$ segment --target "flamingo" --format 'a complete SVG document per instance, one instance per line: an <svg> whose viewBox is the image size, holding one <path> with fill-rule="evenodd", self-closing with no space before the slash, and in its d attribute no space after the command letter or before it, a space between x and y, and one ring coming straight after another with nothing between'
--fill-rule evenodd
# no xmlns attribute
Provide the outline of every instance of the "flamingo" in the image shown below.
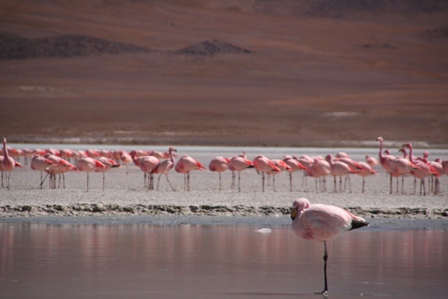
<svg viewBox="0 0 448 299"><path fill-rule="evenodd" d="M144 176L144 183L146 187L146 177L149 176L149 179L148 190L152 190L154 189L153 180L153 174L152 172L155 167L159 164L159 159L154 156L145 156L137 157L137 153L134 149L130 154L135 165L139 167L142 172L143 170Z"/></svg>
<svg viewBox="0 0 448 299"><path fill-rule="evenodd" d="M273 181L273 189L274 193L276 191L275 184L275 175L276 175L282 171L286 171L291 172L291 167L286 164L283 160L279 159L271 159L272 163L279 169L277 170L272 170L265 172L268 174L272 175Z"/></svg>
<svg viewBox="0 0 448 299"><path fill-rule="evenodd" d="M105 173L111 169L111 168L115 168L120 167L120 164L117 163L113 160L109 158L100 156L102 157L95 158L99 161L106 167L96 167L94 171L97 172L102 172L103 174L103 178L102 189L104 192L105 178Z"/></svg>
<svg viewBox="0 0 448 299"><path fill-rule="evenodd" d="M403 153L403 157L397 157L393 160L391 162L391 172L392 176L397 178L397 187L396 192L398 192L398 177L400 177L401 175L402 180L402 184L401 188L402 190L402 194L404 194L404 176L410 174L413 169L419 169L415 165L408 157L406 152L404 148L398 150Z"/></svg>
<svg viewBox="0 0 448 299"><path fill-rule="evenodd" d="M72 150L68 149L63 149L61 150L60 151L60 157L70 162L70 159L73 157L74 153Z"/></svg>
<svg viewBox="0 0 448 299"><path fill-rule="evenodd" d="M51 165L56 163L42 156L37 156L36 154L31 160L31 166L30 164L31 169L38 171L40 171L41 175L41 179L40 188L42 188L43 183L42 172L47 170L47 168Z"/></svg>
<svg viewBox="0 0 448 299"><path fill-rule="evenodd" d="M254 158L253 163L256 170L262 173L262 192L266 191L265 190L265 174L269 171L275 171L279 172L280 170L273 162L266 157L262 155L258 155L258 156Z"/></svg>
<svg viewBox="0 0 448 299"><path fill-rule="evenodd" d="M302 164L302 165L308 169L310 166L314 161L314 159L307 155L303 155L296 159ZM302 181L302 186L305 185L307 185L306 180L307 175L307 171L305 170L303 174Z"/></svg>
<svg viewBox="0 0 448 299"><path fill-rule="evenodd" d="M370 165L372 167L378 165L379 162L378 161L376 158L372 157L367 154L365 155L365 159L368 165Z"/></svg>
<svg viewBox="0 0 448 299"><path fill-rule="evenodd" d="M154 168L152 172L158 174L159 174L157 186L157 192L159 189L160 178L162 174L165 174L166 179L174 192L175 190L168 178L168 172L173 168L175 164L175 160L173 152L177 152L177 151L174 147L170 147L168 150L169 156L169 160L165 160L158 163L158 165Z"/></svg>
<svg viewBox="0 0 448 299"><path fill-rule="evenodd" d="M321 187L320 185L320 190L322 192L326 191L326 176L330 174L331 174L331 169L330 165L326 160L321 157L314 157L313 163L309 166L306 172L307 175L315 178L316 180L316 192L318 192L319 191L318 184L318 180L320 181Z"/></svg>
<svg viewBox="0 0 448 299"><path fill-rule="evenodd" d="M45 158L53 162L53 164L48 167L45 171L50 175L50 188L56 189L56 174L62 175L64 187L65 189L65 178L64 174L66 171L73 170L77 170L75 166L69 162L55 155L47 153L44 157ZM59 179L59 184L60 186L60 181L61 177ZM43 183L42 181L41 184Z"/></svg>
<svg viewBox="0 0 448 299"><path fill-rule="evenodd" d="M395 157L388 154L383 155L383 138L378 136L377 141L381 142L380 143L379 152L379 162L386 172L390 174L390 194L392 194L393 184L393 179L391 173L391 161L395 159Z"/></svg>
<svg viewBox="0 0 448 299"><path fill-rule="evenodd" d="M238 174L238 192L240 192L241 191L240 186L240 173L244 170L248 168L254 168L254 166L253 162L246 158L246 156L244 150L243 153L237 156L232 157L229 162L228 166L229 168L232 172L232 188L233 190L235 184L234 182L235 178L234 174L235 170Z"/></svg>
<svg viewBox="0 0 448 299"><path fill-rule="evenodd" d="M221 190L221 172L223 172L229 169L229 165L230 159L222 156L217 156L212 159L209 164L209 170L213 172L218 172L219 176L219 190Z"/></svg>
<svg viewBox="0 0 448 299"><path fill-rule="evenodd" d="M133 159L130 154L129 154L125 151L118 151L119 157L122 163L126 165L126 174L129 174L128 167L128 165L132 163L133 161Z"/></svg>
<svg viewBox="0 0 448 299"><path fill-rule="evenodd" d="M80 171L85 171L87 174L87 193L89 189L89 173L99 168L103 168L107 167L104 164L97 160L89 157L84 157L79 159L78 159L76 163L76 168Z"/></svg>
<svg viewBox="0 0 448 299"><path fill-rule="evenodd" d="M440 192L440 183L439 178L443 175L444 171L441 159L439 158L438 158L434 160L436 161L430 161L429 164L433 169L433 177L435 177L434 185L435 185L433 189L434 190L434 194L439 194Z"/></svg>
<svg viewBox="0 0 448 299"><path fill-rule="evenodd" d="M307 168L301 164L296 156L292 157L288 155L285 155L283 160L290 168L289 176L290 182L290 192L292 192L292 173L301 170L307 170Z"/></svg>
<svg viewBox="0 0 448 299"><path fill-rule="evenodd" d="M1 161L0 171L3 173L3 172L7 172L7 189L10 190L10 180L11 172L16 166L21 168L21 164L17 162L11 157L9 155L8 149L6 145L8 143L7 142L6 138L3 138L3 151L4 155L2 160ZM3 186L3 176L2 177L2 188Z"/></svg>
<svg viewBox="0 0 448 299"><path fill-rule="evenodd" d="M202 164L191 157L187 155L183 155L179 160L175 166L175 171L179 173L183 173L184 175L184 191L190 191L190 172L193 170L204 170L206 169Z"/></svg>
<svg viewBox="0 0 448 299"><path fill-rule="evenodd" d="M292 221L292 229L296 235L307 240L312 240L319 241L324 243L324 254L323 258L324 262L324 291L316 293L319 294L323 294L326 298L328 295L328 290L327 275L326 271L328 255L327 250L327 241L333 240L344 232L370 225L367 221L360 217L356 216L349 212L336 206L320 204L311 205L307 199L303 198L300 198L293 201L293 206L291 214Z"/></svg>
<svg viewBox="0 0 448 299"><path fill-rule="evenodd" d="M362 162L358 162L362 167L363 169L358 171L358 172L356 173L362 177L362 193L366 192L365 191L365 177L373 175L376 175L377 173L371 166L368 162L364 162L360 161Z"/></svg>
<svg viewBox="0 0 448 299"><path fill-rule="evenodd" d="M422 195L422 187L423 189L423 195L426 195L425 178L438 173L428 164L427 160L428 154L423 159L419 160L414 160L412 154L413 150L411 142L406 144L403 144L403 152L405 152L404 148L408 148L409 150L409 159L410 163L414 164L415 166L410 172L415 178L419 178L420 180L420 195ZM415 192L415 184L414 186L414 194Z"/></svg>
<svg viewBox="0 0 448 299"><path fill-rule="evenodd" d="M336 185L336 177L338 176L340 177L339 190L340 191L342 191L342 176L346 177L345 178L344 183L344 191L345 189L348 175L357 172L349 166L349 165L344 162L340 161L334 161L332 156L331 155L327 155L325 159L329 164L330 166L331 175L334 177L334 192L337 192ZM351 194L351 184L349 180L349 190Z"/></svg>

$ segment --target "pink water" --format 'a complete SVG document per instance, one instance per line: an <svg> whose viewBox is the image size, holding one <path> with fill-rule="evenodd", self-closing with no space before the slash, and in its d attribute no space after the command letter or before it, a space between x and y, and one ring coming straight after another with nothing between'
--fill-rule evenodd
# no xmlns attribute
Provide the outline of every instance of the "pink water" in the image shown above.
<svg viewBox="0 0 448 299"><path fill-rule="evenodd" d="M244 225L181 225L168 226L137 224L93 225L10 223L0 223L0 298L241 298L320 298L312 293L323 289L323 244L298 239L288 227L273 227L271 233L256 232L259 227ZM331 298L445 298L448 293L448 230L382 230L362 229L348 233L329 244L328 281Z"/></svg>

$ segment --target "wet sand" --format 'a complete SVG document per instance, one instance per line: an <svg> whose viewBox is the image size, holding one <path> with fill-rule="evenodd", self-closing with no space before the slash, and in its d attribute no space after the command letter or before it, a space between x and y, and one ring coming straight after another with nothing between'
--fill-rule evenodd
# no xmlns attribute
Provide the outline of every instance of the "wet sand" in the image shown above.
<svg viewBox="0 0 448 299"><path fill-rule="evenodd" d="M183 191L183 175L172 170L169 174L170 180L177 191L172 191L166 181L165 177L161 177L159 191L149 190L143 186L143 173L136 167L130 164L127 175L125 166L106 172L105 188L102 192L102 173L90 173L89 192L86 191L86 172L73 172L65 174L65 188L50 190L46 180L43 189L39 189L40 174L25 166L21 169L15 170L12 174L11 190L0 189L0 214L2 218L19 217L71 216L168 216L173 215L196 216L204 215L211 216L267 216L288 217L290 205L295 198L306 197L313 203L331 204L345 208L356 214L369 218L412 219L448 219L447 196L448 177L444 176L440 178L442 194L436 195L420 196L413 194L413 178L405 177L404 194L399 193L389 194L389 181L381 167L377 166L378 175L366 178L366 193L361 193L361 177L353 175L351 179L352 192L333 192L333 177L327 177L327 192L316 192L315 181L312 177L304 181L302 173L293 173L293 192L289 191L289 177L287 173L281 173L275 177L276 192L273 191L272 181L265 192L261 192L261 176L252 168L241 173L241 192L230 189L231 173L227 171L222 174L222 190L219 190L218 174L208 171L195 171L191 173L191 192ZM213 156L217 154L206 148L205 152L188 153L206 166ZM361 160L364 154L372 151L362 149L351 156L356 160ZM271 152L267 148L265 154L271 158L281 158L283 154ZM233 148L220 153L230 155ZM254 155L249 152L249 159ZM154 185L157 187L157 176Z"/></svg>

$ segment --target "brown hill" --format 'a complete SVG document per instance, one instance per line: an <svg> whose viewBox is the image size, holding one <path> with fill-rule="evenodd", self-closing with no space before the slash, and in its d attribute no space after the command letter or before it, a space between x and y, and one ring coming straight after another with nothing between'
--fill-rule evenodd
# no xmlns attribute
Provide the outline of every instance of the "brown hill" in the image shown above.
<svg viewBox="0 0 448 299"><path fill-rule="evenodd" d="M447 1L425 0L392 0L384 1L362 0L300 0L266 1L248 0L210 1L197 0L151 1L112 0L75 1L55 0L42 2L5 0L0 3L0 54L0 132L11 141L57 140L62 141L162 144L278 145L289 146L346 145L376 145L375 138L381 135L387 140L418 142L422 145L446 147L448 143L448 64L446 30L448 16Z"/></svg>
<svg viewBox="0 0 448 299"><path fill-rule="evenodd" d="M11 34L0 32L0 59L21 59L41 57L52 57L65 58L79 56L83 56L103 54L137 53L140 52L149 52L149 48L139 47L123 43L118 43L103 39L83 35L67 34L44 38L38 38L30 39Z"/></svg>

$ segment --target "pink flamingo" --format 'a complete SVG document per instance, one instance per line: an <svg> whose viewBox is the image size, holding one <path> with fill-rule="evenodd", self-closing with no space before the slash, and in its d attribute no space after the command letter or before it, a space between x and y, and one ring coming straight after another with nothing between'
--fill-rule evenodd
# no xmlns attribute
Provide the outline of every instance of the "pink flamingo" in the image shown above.
<svg viewBox="0 0 448 299"><path fill-rule="evenodd" d="M169 156L169 160L164 160L158 163L158 165L154 168L152 172L158 174L159 174L157 186L157 192L159 189L160 178L162 174L165 174L166 179L174 192L175 190L168 178L168 172L174 167L175 163L174 155L173 152L177 152L177 151L174 147L170 147L168 150Z"/></svg>
<svg viewBox="0 0 448 299"><path fill-rule="evenodd" d="M303 155L296 159L302 164L302 165L308 169L309 168L312 163L313 165L314 160L313 158L307 155ZM306 179L307 175L307 171L305 170L303 174L302 181L302 186L307 185Z"/></svg>
<svg viewBox="0 0 448 299"><path fill-rule="evenodd" d="M336 177L338 176L340 177L339 186L339 191L342 191L342 177L344 177L344 189L345 191L347 180L348 174L352 174L357 172L344 162L340 161L334 161L332 156L331 155L327 155L325 159L329 164L330 166L331 174L334 178L334 192L337 192L336 185ZM351 184L349 180L349 191L351 194Z"/></svg>
<svg viewBox="0 0 448 299"><path fill-rule="evenodd" d="M3 140L3 151L4 155L2 160L1 163L0 170L3 174L3 172L7 172L7 189L10 190L10 180L11 172L16 166L21 168L21 164L17 162L11 157L10 157L7 146L6 147L7 141L5 137ZM2 176L2 188L3 186L3 175Z"/></svg>
<svg viewBox="0 0 448 299"><path fill-rule="evenodd" d="M279 172L280 170L273 162L266 157L262 155L258 155L258 156L254 158L253 163L256 170L262 173L262 192L266 191L265 190L265 173L272 171L276 171Z"/></svg>
<svg viewBox="0 0 448 299"><path fill-rule="evenodd" d="M126 165L126 174L129 174L128 167L128 165L132 163L133 161L133 159L130 154L129 154L125 151L118 151L119 155L119 158L122 163Z"/></svg>
<svg viewBox="0 0 448 299"><path fill-rule="evenodd" d="M443 165L442 164L442 160L439 158L438 158L433 161L430 161L429 164L432 168L434 172L433 173L433 177L432 175L431 180L434 176L435 179L433 188L434 194L439 194L440 192L440 183L439 179L444 173Z"/></svg>
<svg viewBox="0 0 448 299"><path fill-rule="evenodd" d="M381 165L388 174L389 172L390 178L390 194L392 194L393 184L393 179L391 173L391 161L395 160L395 157L388 154L383 155L383 138L378 136L377 141L381 142L380 143L379 152L379 161Z"/></svg>
<svg viewBox="0 0 448 299"><path fill-rule="evenodd" d="M412 154L413 150L411 142L406 144L403 144L403 147L409 149L409 156L408 156L410 163L414 164L414 166L411 170L410 173L416 178L420 179L420 195L422 195L422 187L423 189L423 195L426 195L426 190L425 181L424 179L431 176L432 175L437 173L429 164L427 160L428 154L422 159L418 160L414 160ZM414 194L415 192L415 183L414 185ZM403 148L403 152L405 152L404 150Z"/></svg>
<svg viewBox="0 0 448 299"><path fill-rule="evenodd" d="M59 174L59 187L60 185L61 176L62 176L63 182L63 188L65 188L65 178L64 173L70 170L77 170L75 166L69 162L55 155L47 153L44 157L49 160L53 161L53 164L48 167L47 167L46 171L50 176L49 180L50 184L50 188L55 189L56 187L56 174ZM43 183L42 181L41 184Z"/></svg>
<svg viewBox="0 0 448 299"><path fill-rule="evenodd" d="M290 168L289 176L290 184L290 192L292 192L292 173L301 170L307 170L307 168L301 164L296 156L292 157L288 155L285 155L283 160Z"/></svg>
<svg viewBox="0 0 448 299"><path fill-rule="evenodd" d="M94 171L103 173L103 178L102 189L104 192L105 180L105 173L111 169L120 167L120 164L117 163L112 159L105 157L99 157L95 159L99 161L103 164L104 164L104 167L96 167Z"/></svg>
<svg viewBox="0 0 448 299"><path fill-rule="evenodd" d="M42 188L43 183L42 172L47 170L50 165L56 164L56 163L42 156L37 156L36 154L31 160L31 169L38 171L41 173L40 188Z"/></svg>
<svg viewBox="0 0 448 299"><path fill-rule="evenodd" d="M235 174L234 176L235 170L238 174L238 191L239 193L241 191L240 186L240 173L244 170L250 168L254 168L254 166L253 162L246 158L245 152L243 152L243 153L237 156L232 157L229 162L228 165L229 168L232 172L232 183L231 188L234 189L235 185Z"/></svg>
<svg viewBox="0 0 448 299"><path fill-rule="evenodd" d="M357 171L357 174L361 176L362 178L362 193L366 192L365 191L365 177L373 175L375 175L378 173L367 163L369 162L364 162L360 161L362 162L358 162L362 167L364 169Z"/></svg>
<svg viewBox="0 0 448 299"><path fill-rule="evenodd" d="M273 189L274 193L276 191L275 184L275 176L281 172L282 171L286 171L291 172L291 167L282 160L280 159L271 159L272 163L278 168L278 170L274 170L268 171L265 173L272 175L273 183Z"/></svg>
<svg viewBox="0 0 448 299"><path fill-rule="evenodd" d="M73 151L69 149L64 149L60 150L60 157L70 162L70 160L73 156Z"/></svg>
<svg viewBox="0 0 448 299"><path fill-rule="evenodd" d="M97 160L89 157L85 157L77 160L76 164L76 168L80 171L85 171L87 174L87 193L89 189L89 173L99 168L103 168L107 167L104 164Z"/></svg>
<svg viewBox="0 0 448 299"><path fill-rule="evenodd" d="M443 172L446 175L448 175L448 160L441 160L440 164L441 163L442 164Z"/></svg>
<svg viewBox="0 0 448 299"><path fill-rule="evenodd" d="M193 170L205 170L206 168L199 162L191 157L187 155L183 155L179 160L175 166L175 171L179 173L183 173L184 175L184 191L190 191L190 172Z"/></svg>
<svg viewBox="0 0 448 299"><path fill-rule="evenodd" d="M404 148L398 150L403 153L403 157L397 157L393 160L391 162L391 172L392 176L397 178L397 188L396 192L398 192L398 177L400 177L401 175L402 180L402 184L401 188L402 190L402 194L404 194L404 176L410 174L413 169L417 169L417 168L413 162L409 159L406 152Z"/></svg>
<svg viewBox="0 0 448 299"><path fill-rule="evenodd" d="M308 167L306 172L307 176L310 176L315 178L316 182L316 192L325 192L326 190L326 176L331 174L331 167L329 163L324 159L321 157L314 157L314 162ZM320 183L320 188L318 188L318 179Z"/></svg>
<svg viewBox="0 0 448 299"><path fill-rule="evenodd" d="M217 156L212 159L209 164L209 170L213 172L218 172L219 176L219 190L221 190L221 172L223 172L229 169L229 165L230 159L222 156Z"/></svg>
<svg viewBox="0 0 448 299"><path fill-rule="evenodd" d="M367 153L365 156L365 159L368 165L370 165L372 167L376 166L379 163L377 159L368 155Z"/></svg>
<svg viewBox="0 0 448 299"><path fill-rule="evenodd" d="M327 261L328 257L327 248L327 241L335 239L344 232L370 225L367 221L360 217L356 216L349 212L336 206L320 204L311 205L307 199L303 198L300 198L293 201L293 206L291 214L292 221L292 229L296 235L307 240L312 240L319 241L324 243L324 254L323 258L324 262L324 290L318 293L328 296L327 270Z"/></svg>
<svg viewBox="0 0 448 299"><path fill-rule="evenodd" d="M137 157L137 153L134 149L130 154L132 158L135 165L139 167L142 172L143 170L144 176L144 184L146 187L146 179L149 175L149 179L148 190L152 190L154 189L153 180L153 175L152 171L156 168L159 163L159 159L154 156L145 156Z"/></svg>
<svg viewBox="0 0 448 299"><path fill-rule="evenodd" d="M163 153L159 151L156 151L152 150L154 151L149 151L145 154L148 155L153 156L159 159L159 160L166 159L170 159L170 155L173 155L175 158L176 154L174 153L170 153L169 150L164 152Z"/></svg>

